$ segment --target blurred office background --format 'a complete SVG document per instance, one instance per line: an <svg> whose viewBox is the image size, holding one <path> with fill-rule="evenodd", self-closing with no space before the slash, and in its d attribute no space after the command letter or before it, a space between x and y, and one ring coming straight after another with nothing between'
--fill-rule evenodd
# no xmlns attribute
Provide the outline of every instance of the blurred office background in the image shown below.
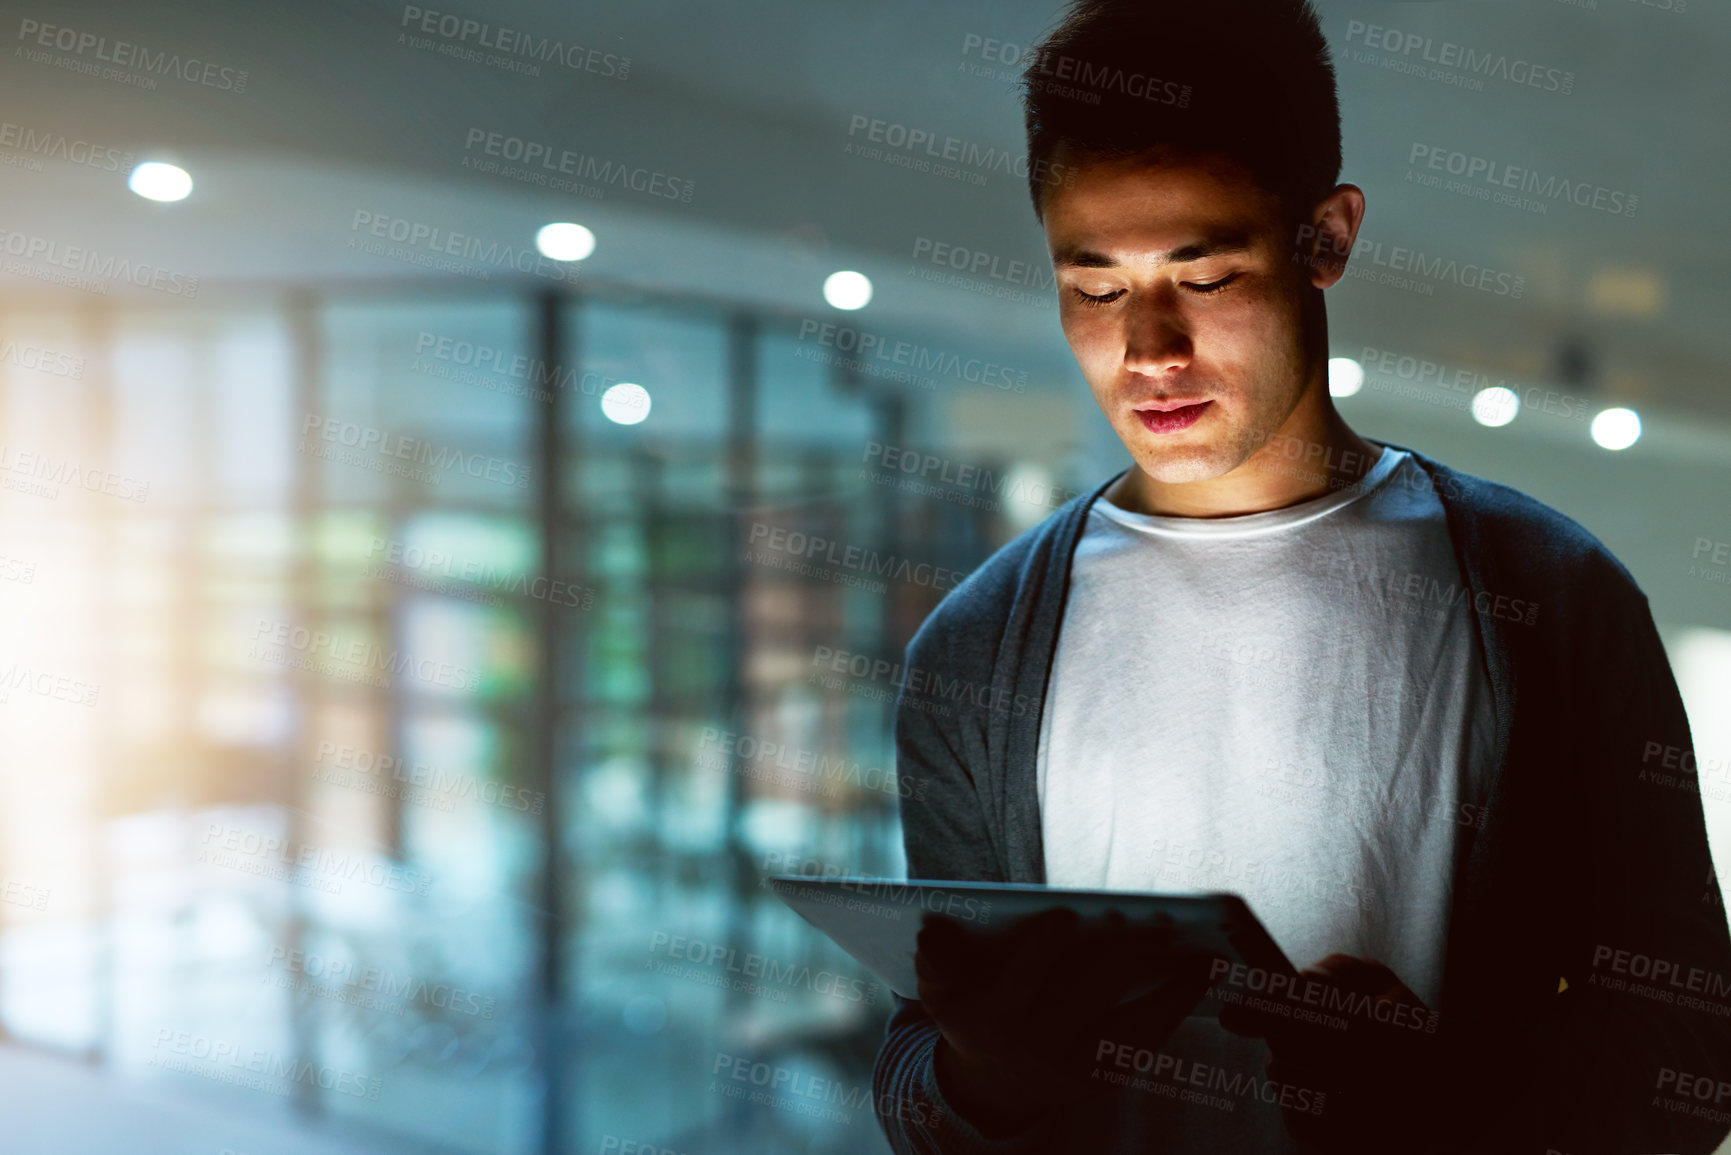
<svg viewBox="0 0 1731 1155"><path fill-rule="evenodd" d="M266 1153L883 1152L868 1098L888 992L773 900L761 879L777 872L901 874L888 697L903 645L959 573L1128 461L1067 353L1024 180L1014 61L1056 14L1053 0L603 5L170 4L7 5L0 182L0 1084L9 1152ZM1722 128L1731 16L1679 0L1404 4L1323 3L1342 89L1348 178L1368 190L1370 255L1329 297L1335 389L1356 428L1534 493L1606 540L1648 592L1690 707L1715 846L1731 836L1731 343ZM1473 157L1534 171L1597 194L1502 198L1467 167ZM1427 37L1505 60L1480 74L1437 72L1403 46ZM127 187L145 161L190 173L190 195L159 202ZM730 1095L766 1071L796 1094L765 1105ZM1232 60L1197 57L1197 85L1230 79Z"/></svg>

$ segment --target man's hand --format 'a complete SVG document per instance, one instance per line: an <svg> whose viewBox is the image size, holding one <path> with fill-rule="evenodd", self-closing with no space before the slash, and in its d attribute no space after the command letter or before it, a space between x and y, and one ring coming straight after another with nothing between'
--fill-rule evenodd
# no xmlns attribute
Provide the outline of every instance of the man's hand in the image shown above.
<svg viewBox="0 0 1731 1155"><path fill-rule="evenodd" d="M1104 1032L1114 1040L1155 1046L1171 1034L1208 987L1207 960L1176 953L1170 925L1130 926L1115 911L1103 925L1082 926L1075 912L1061 909L1044 913L997 934L969 932L950 919L927 914L917 941L918 1000L942 1032L934 1059L939 1086L954 1109L984 1134L995 1137L1021 1130L1047 1111L1080 1097L1090 1086L1089 1073Z"/></svg>
<svg viewBox="0 0 1731 1155"><path fill-rule="evenodd" d="M1268 1078L1326 1094L1321 1114L1283 1110L1287 1131L1301 1143L1331 1153L1417 1151L1436 1136L1433 1113L1442 1101L1435 1016L1388 967L1374 960L1334 954L1299 973L1300 980L1323 983L1335 990L1320 1005L1330 1017L1346 1019L1346 1027L1298 1021L1274 1013L1227 1004L1220 1015L1221 1027L1238 1035L1268 1039Z"/></svg>

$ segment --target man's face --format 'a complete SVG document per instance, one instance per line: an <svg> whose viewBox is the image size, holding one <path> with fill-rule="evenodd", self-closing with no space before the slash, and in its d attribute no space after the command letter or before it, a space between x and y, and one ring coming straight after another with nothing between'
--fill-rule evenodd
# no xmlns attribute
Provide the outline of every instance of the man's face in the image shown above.
<svg viewBox="0 0 1731 1155"><path fill-rule="evenodd" d="M1076 166L1072 181L1049 194L1043 211L1065 335L1096 399L1141 469L1158 482L1178 483L1221 478L1247 461L1291 415L1306 387L1300 311L1311 283L1305 267L1291 262L1292 244L1276 198L1253 185L1247 172L1228 160L1093 160Z"/></svg>

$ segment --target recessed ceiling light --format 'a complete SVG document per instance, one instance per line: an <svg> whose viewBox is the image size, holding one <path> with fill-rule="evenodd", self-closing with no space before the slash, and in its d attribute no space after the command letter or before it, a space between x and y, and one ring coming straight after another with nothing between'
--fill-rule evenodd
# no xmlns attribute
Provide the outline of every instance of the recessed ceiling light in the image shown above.
<svg viewBox="0 0 1731 1155"><path fill-rule="evenodd" d="M596 246L596 240L592 231L582 225L566 222L556 222L544 226L536 233L536 244L539 251L550 259L568 262L583 260L592 254Z"/></svg>
<svg viewBox="0 0 1731 1155"><path fill-rule="evenodd" d="M646 419L651 407L651 399L646 389L635 383L618 383L607 389L600 400L603 415L613 422L622 425L635 425Z"/></svg>
<svg viewBox="0 0 1731 1155"><path fill-rule="evenodd" d="M853 271L838 271L827 277L823 285L823 297L833 307L844 310L857 310L869 303L872 297L872 283L866 275Z"/></svg>
<svg viewBox="0 0 1731 1155"><path fill-rule="evenodd" d="M1640 438L1642 430L1640 418L1636 412L1630 409L1618 407L1604 410L1595 416L1591 423L1590 434L1595 443L1608 450L1623 450L1634 444Z"/></svg>
<svg viewBox="0 0 1731 1155"><path fill-rule="evenodd" d="M162 162L143 162L133 169L128 180L129 189L142 197L161 202L175 202L187 198L192 188L192 178L185 170L175 165Z"/></svg>
<svg viewBox="0 0 1731 1155"><path fill-rule="evenodd" d="M1330 395L1336 397L1345 397L1357 394L1362 387L1364 376L1363 367L1355 359L1344 357L1335 357L1328 361L1328 381Z"/></svg>
<svg viewBox="0 0 1731 1155"><path fill-rule="evenodd" d="M1520 407L1519 395L1510 389L1502 386L1492 386L1475 393L1471 403L1471 414L1479 424L1491 427L1501 427L1513 421L1517 415Z"/></svg>

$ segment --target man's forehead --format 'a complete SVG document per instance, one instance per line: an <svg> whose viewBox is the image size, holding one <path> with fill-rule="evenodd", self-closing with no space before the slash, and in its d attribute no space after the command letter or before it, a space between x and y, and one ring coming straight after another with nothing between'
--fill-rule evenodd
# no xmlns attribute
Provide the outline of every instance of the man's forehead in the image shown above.
<svg viewBox="0 0 1731 1155"><path fill-rule="evenodd" d="M1047 197L1042 215L1055 265L1086 268L1116 266L1130 259L1166 264L1249 249L1261 233L1282 227L1279 199L1258 186L1246 168L1223 158L1138 154L1071 161L1073 177Z"/></svg>
<svg viewBox="0 0 1731 1155"><path fill-rule="evenodd" d="M1236 225L1208 229L1185 236L1139 243L1133 233L1116 242L1097 239L1061 242L1051 251L1054 267L1085 268L1113 268L1129 263L1168 264L1188 262L1251 251L1256 237L1251 231Z"/></svg>
<svg viewBox="0 0 1731 1155"><path fill-rule="evenodd" d="M1183 150L1168 146L1159 146L1127 152L1083 148L1067 142L1060 142L1052 152L1053 168L1062 167L1067 176L1049 187L1048 198L1079 185L1134 182L1154 186L1201 181L1231 187L1242 186L1249 192L1257 185L1252 170L1242 162L1227 155Z"/></svg>

